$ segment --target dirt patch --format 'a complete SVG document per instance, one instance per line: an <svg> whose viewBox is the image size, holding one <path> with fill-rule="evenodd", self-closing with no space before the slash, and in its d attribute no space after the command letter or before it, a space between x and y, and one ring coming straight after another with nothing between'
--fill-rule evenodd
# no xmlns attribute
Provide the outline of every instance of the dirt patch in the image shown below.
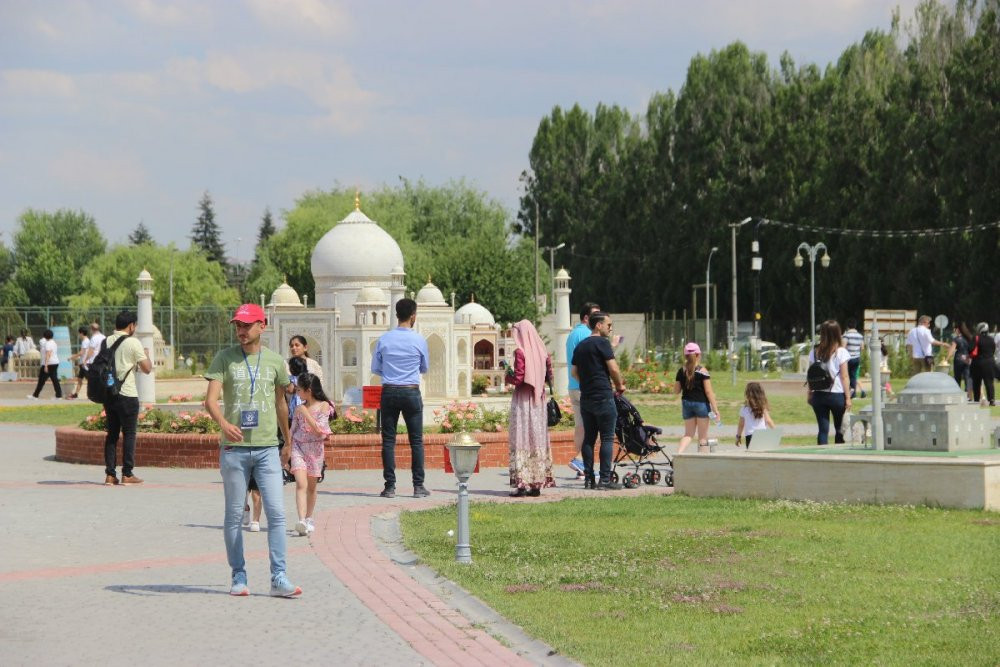
<svg viewBox="0 0 1000 667"><path fill-rule="evenodd" d="M690 594L678 593L672 595L671 599L673 602L687 604L702 604L711 601L715 595L712 592L704 591L703 592Z"/></svg>
<svg viewBox="0 0 1000 667"><path fill-rule="evenodd" d="M536 592L542 589L541 585L535 584L519 584L505 587L504 591L511 594Z"/></svg>
<svg viewBox="0 0 1000 667"><path fill-rule="evenodd" d="M713 584L714 588L721 590L740 592L746 588L746 584L745 582L729 580L723 580Z"/></svg>
<svg viewBox="0 0 1000 667"><path fill-rule="evenodd" d="M991 526L1000 525L1000 520L996 519L986 518L972 521L971 523L975 525Z"/></svg>
<svg viewBox="0 0 1000 667"><path fill-rule="evenodd" d="M734 615L743 613L743 608L734 605L724 604L713 606L712 612L718 614Z"/></svg>
<svg viewBox="0 0 1000 667"><path fill-rule="evenodd" d="M601 583L596 581L589 581L591 582L575 583L563 584L559 586L559 589L566 592L576 592L585 591L602 590L606 587Z"/></svg>

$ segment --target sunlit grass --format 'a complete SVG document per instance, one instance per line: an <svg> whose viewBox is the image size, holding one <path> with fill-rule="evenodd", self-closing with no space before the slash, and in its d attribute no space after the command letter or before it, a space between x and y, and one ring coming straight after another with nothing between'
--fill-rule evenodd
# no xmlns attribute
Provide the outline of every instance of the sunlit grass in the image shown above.
<svg viewBox="0 0 1000 667"><path fill-rule="evenodd" d="M469 590L499 612L569 657L590 665L711 664L932 664L995 665L1000 659L1000 519L995 513L896 506L833 505L809 502L696 499L680 496L646 496L629 498L571 499L553 503L473 504L471 526L474 564L465 566L454 563L454 507L401 515L406 544L434 569Z"/></svg>

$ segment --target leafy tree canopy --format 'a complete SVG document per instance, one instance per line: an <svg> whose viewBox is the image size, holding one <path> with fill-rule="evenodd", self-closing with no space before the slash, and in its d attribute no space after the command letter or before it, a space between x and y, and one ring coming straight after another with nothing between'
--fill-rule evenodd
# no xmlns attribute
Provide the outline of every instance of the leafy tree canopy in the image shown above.
<svg viewBox="0 0 1000 667"><path fill-rule="evenodd" d="M53 213L29 209L20 216L14 243L15 282L27 298L27 302L17 305L65 305L68 296L79 291L81 283L80 275L84 267L105 253L106 243L93 218L82 211L59 210Z"/></svg>

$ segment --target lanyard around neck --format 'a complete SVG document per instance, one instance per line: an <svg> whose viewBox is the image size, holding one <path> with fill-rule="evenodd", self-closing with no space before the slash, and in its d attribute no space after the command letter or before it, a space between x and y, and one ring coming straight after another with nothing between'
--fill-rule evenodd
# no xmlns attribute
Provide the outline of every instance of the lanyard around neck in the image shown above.
<svg viewBox="0 0 1000 667"><path fill-rule="evenodd" d="M250 379L250 397L252 401L254 394L255 381L259 375L259 367L261 355L261 351L259 349L256 364L256 369L251 370L248 360L247 354L243 351L244 360L247 368Z"/></svg>

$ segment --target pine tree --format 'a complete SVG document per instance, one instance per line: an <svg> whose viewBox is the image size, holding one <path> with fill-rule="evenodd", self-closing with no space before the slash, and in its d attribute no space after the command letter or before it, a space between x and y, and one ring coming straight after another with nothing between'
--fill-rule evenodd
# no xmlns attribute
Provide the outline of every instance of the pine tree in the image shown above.
<svg viewBox="0 0 1000 667"><path fill-rule="evenodd" d="M221 240L219 227L215 221L215 215L210 194L206 190L199 204L201 212L193 228L191 237L193 244L203 251L211 261L215 261L224 266L227 264L223 245Z"/></svg>
<svg viewBox="0 0 1000 667"><path fill-rule="evenodd" d="M155 244L155 242L144 222L140 221L140 222L133 232L129 236L129 241L132 246L136 246L149 243L150 244Z"/></svg>
<svg viewBox="0 0 1000 667"><path fill-rule="evenodd" d="M257 247L258 250L265 241L273 235L276 231L275 225L273 224L272 215L269 207L266 206L258 232Z"/></svg>

